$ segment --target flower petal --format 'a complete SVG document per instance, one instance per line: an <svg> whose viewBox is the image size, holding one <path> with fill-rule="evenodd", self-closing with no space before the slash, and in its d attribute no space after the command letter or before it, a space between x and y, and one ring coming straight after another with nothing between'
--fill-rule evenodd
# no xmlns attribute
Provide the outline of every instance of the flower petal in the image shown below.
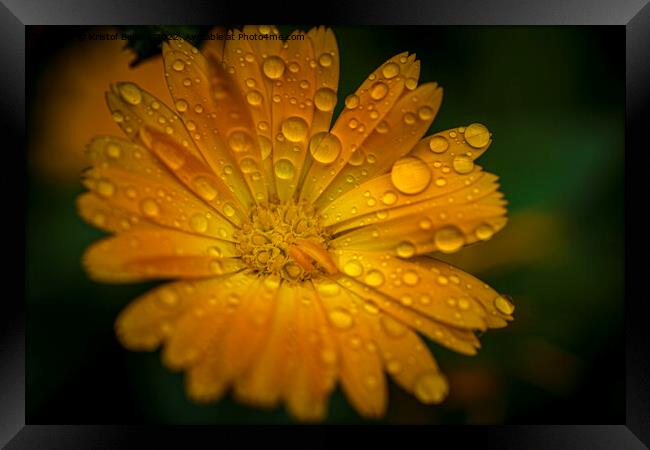
<svg viewBox="0 0 650 450"><path fill-rule="evenodd" d="M332 29L321 26L310 30L307 34L311 42L315 59L309 64L314 66L315 74L315 94L314 115L311 130L311 136L330 129L331 120L337 100L340 61L338 48L335 36ZM330 55L331 60L328 65L318 63L321 55Z"/></svg>
<svg viewBox="0 0 650 450"><path fill-rule="evenodd" d="M90 144L88 157L93 167L84 173L84 185L111 206L120 210L131 218L131 222L145 221L166 227L229 241L235 228L231 222L221 215L182 186L153 155L138 145L113 138L97 138ZM119 154L119 158L114 158L109 155Z"/></svg>
<svg viewBox="0 0 650 450"><path fill-rule="evenodd" d="M434 83L427 83L414 90L405 93L383 119L381 123L359 147L345 166L322 194L318 201L318 206L324 206L331 202L342 194L388 170L396 160L409 153L422 137L433 121L440 107L442 100L443 90Z"/></svg>
<svg viewBox="0 0 650 450"><path fill-rule="evenodd" d="M208 163L218 175L224 179L245 206L250 206L257 201L265 201L267 194L264 178L260 172L261 166L261 155L249 110L236 83L226 71L220 61L213 59L213 55L208 55L208 60L195 48L183 40L163 44L163 55L168 85L177 110L184 121L187 128L191 130L193 139Z"/></svg>
<svg viewBox="0 0 650 450"><path fill-rule="evenodd" d="M407 59L406 52L393 57L373 72L361 85L354 94L346 98L346 106L339 116L331 132L334 137L340 144L339 155L332 163L330 158L325 159L323 163L315 162L310 168L304 182L301 194L301 198L313 203L348 162L357 148L361 146L366 139L398 101L404 89L404 79L398 74L402 71L408 70L408 66L413 63ZM320 146L328 144L328 141L322 140ZM317 147L313 152L317 153L320 151Z"/></svg>
<svg viewBox="0 0 650 450"><path fill-rule="evenodd" d="M211 277L224 273L235 272L246 266L238 257L239 252L232 243L161 228L148 228L128 231L99 241L90 246L83 255L83 263L91 278L100 281L118 283L140 281L149 279L178 277L185 278Z"/></svg>
<svg viewBox="0 0 650 450"><path fill-rule="evenodd" d="M387 387L380 357L377 353L376 345L373 341L372 331L370 327L370 316L364 309L358 298L347 291L340 288L337 284L325 279L313 280L317 292L329 320L333 336L338 345L340 360L339 365L341 385L346 397L360 414L366 417L379 417L384 414L387 404Z"/></svg>

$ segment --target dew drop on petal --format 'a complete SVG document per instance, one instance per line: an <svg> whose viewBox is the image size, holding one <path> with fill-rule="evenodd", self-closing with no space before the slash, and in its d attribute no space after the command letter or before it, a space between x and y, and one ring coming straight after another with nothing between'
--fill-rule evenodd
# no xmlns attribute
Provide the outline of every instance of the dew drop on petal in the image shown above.
<svg viewBox="0 0 650 450"><path fill-rule="evenodd" d="M425 162L418 158L412 157L404 157L397 161L393 166L391 172L391 180L394 186L401 192L407 194L416 194L422 192L429 184L431 180L431 171Z"/></svg>
<svg viewBox="0 0 650 450"><path fill-rule="evenodd" d="M215 187L209 179L202 177L198 177L193 180L192 184L197 193L205 200L210 201L217 197L218 192Z"/></svg>
<svg viewBox="0 0 650 450"><path fill-rule="evenodd" d="M266 76L270 79L275 80L281 78L284 73L285 69L285 63L280 57L276 56L269 56L264 60L263 65L263 71Z"/></svg>
<svg viewBox="0 0 650 450"><path fill-rule="evenodd" d="M140 204L140 208L144 216L149 217L155 217L159 215L159 206L155 200L150 198L145 198Z"/></svg>
<svg viewBox="0 0 650 450"><path fill-rule="evenodd" d="M356 94L352 94L348 96L347 96L345 100L345 106L349 109L353 109L358 107L360 102L359 98Z"/></svg>
<svg viewBox="0 0 650 450"><path fill-rule="evenodd" d="M363 267L361 263L359 261L355 260L351 260L346 263L345 264L343 268L344 273L350 276L356 277L360 276L363 272Z"/></svg>
<svg viewBox="0 0 650 450"><path fill-rule="evenodd" d="M467 143L471 146L475 148L481 148L487 145L490 138L490 134L487 128L483 125L479 123L474 123L466 127L464 134L465 139Z"/></svg>
<svg viewBox="0 0 650 450"><path fill-rule="evenodd" d="M249 104L253 106L261 105L263 98L260 92L256 90L250 90L246 95L246 99Z"/></svg>
<svg viewBox="0 0 650 450"><path fill-rule="evenodd" d="M317 108L322 111L332 111L337 103L337 95L331 88L324 87L317 90L314 96L314 103Z"/></svg>
<svg viewBox="0 0 650 450"><path fill-rule="evenodd" d="M399 257L404 258L408 258L412 257L415 253L415 247L412 242L406 241L402 241L397 245L396 252Z"/></svg>
<svg viewBox="0 0 650 450"><path fill-rule="evenodd" d="M206 218L203 214L198 213L193 215L190 219L190 225L191 229L197 232L202 233L206 231L208 227L208 222Z"/></svg>
<svg viewBox="0 0 650 450"><path fill-rule="evenodd" d="M412 271L408 271L403 274L403 275L402 279L405 284L410 286L414 286L417 285L420 279L418 274L416 272Z"/></svg>
<svg viewBox="0 0 650 450"><path fill-rule="evenodd" d="M382 69L382 74L384 78L389 79L393 78L399 74L400 70L398 64L397 64L393 62L388 62Z"/></svg>
<svg viewBox="0 0 650 450"><path fill-rule="evenodd" d="M333 62L333 59L331 54L327 53L322 53L319 57L318 61L321 66L322 67L326 68L331 66Z"/></svg>
<svg viewBox="0 0 650 450"><path fill-rule="evenodd" d="M422 120L429 120L433 118L433 111L431 107L427 106L423 106L418 109L418 117Z"/></svg>
<svg viewBox="0 0 650 450"><path fill-rule="evenodd" d="M434 242L438 250L444 253L452 253L460 249L463 245L465 241L463 232L457 226L447 226L436 231L434 239Z"/></svg>
<svg viewBox="0 0 650 450"><path fill-rule="evenodd" d="M232 151L236 153L245 152L251 151L254 145L252 137L245 131L240 130L236 130L231 133L228 138L228 144Z"/></svg>
<svg viewBox="0 0 650 450"><path fill-rule="evenodd" d="M470 157L463 155L457 155L453 160L452 164L455 171L460 174L465 174L470 173L474 169L474 165L473 161Z"/></svg>
<svg viewBox="0 0 650 450"><path fill-rule="evenodd" d="M178 112L183 112L187 111L189 105L188 104L186 101L181 99L181 100L176 101L175 106Z"/></svg>
<svg viewBox="0 0 650 450"><path fill-rule="evenodd" d="M137 105L141 103L142 99L142 93L140 89L136 85L132 83L121 83L118 88L120 95L124 101L132 105Z"/></svg>
<svg viewBox="0 0 650 450"><path fill-rule="evenodd" d="M485 223L478 226L475 231L475 234L478 239L483 241L488 240L494 235L494 230L489 224Z"/></svg>
<svg viewBox="0 0 650 450"><path fill-rule="evenodd" d="M329 164L335 161L338 157L342 149L342 145L337 136L324 131L313 136L310 142L309 147L310 153L317 162L324 164Z"/></svg>
<svg viewBox="0 0 650 450"><path fill-rule="evenodd" d="M388 91L388 86L384 83L380 81L377 81L370 89L370 94L371 98L377 101L381 100L382 99L387 95Z"/></svg>
<svg viewBox="0 0 650 450"><path fill-rule="evenodd" d="M345 330L350 328L353 324L353 318L350 313L345 310L341 308L336 308L329 312L329 317L331 324L337 328Z"/></svg>
<svg viewBox="0 0 650 450"><path fill-rule="evenodd" d="M172 69L178 72L180 72L184 70L185 69L185 65L184 61L180 59L176 59L172 64Z"/></svg>
<svg viewBox="0 0 650 450"><path fill-rule="evenodd" d="M100 180L99 182L98 180L96 187L99 194L104 197L110 197L114 195L115 191L115 187L113 183L107 180Z"/></svg>
<svg viewBox="0 0 650 450"><path fill-rule="evenodd" d="M274 171L277 177L284 180L293 179L295 172L295 167L291 160L284 158L277 161L274 166Z"/></svg>
<svg viewBox="0 0 650 450"><path fill-rule="evenodd" d="M291 142L300 142L306 138L309 128L307 122L302 118L297 116L293 116L285 119L282 123L281 130L282 128L282 133L287 140Z"/></svg>
<svg viewBox="0 0 650 450"><path fill-rule="evenodd" d="M394 204L397 200L397 195L395 192L391 191L386 191L382 196L381 201L386 205L390 205Z"/></svg>

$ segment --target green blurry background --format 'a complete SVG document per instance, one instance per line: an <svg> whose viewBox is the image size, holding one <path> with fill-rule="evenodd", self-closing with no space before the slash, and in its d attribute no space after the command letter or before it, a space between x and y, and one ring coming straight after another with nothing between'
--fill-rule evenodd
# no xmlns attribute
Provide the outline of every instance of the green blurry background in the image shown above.
<svg viewBox="0 0 650 450"><path fill-rule="evenodd" d="M623 305L624 32L622 27L334 27L341 55L340 101L357 87L371 70L393 55L406 50L416 52L422 63L421 81L436 81L444 87L444 102L431 131L482 122L493 132L494 143L478 163L501 178L502 189L509 201L510 223L496 238L446 258L514 298L516 320L506 329L489 331L481 337L483 348L476 357L466 357L431 344L432 351L451 381L451 395L441 407L425 407L391 383L389 411L381 423L620 423L624 422ZM48 134L50 119L74 126L78 117L109 118L108 110L78 111L94 90L81 93L73 81L57 74L66 67L86 84L92 77L83 73L90 56L75 49L85 28L29 27L28 34L29 129L26 284L27 296L27 423L292 423L282 408L269 412L250 409L227 398L211 406L196 406L185 398L181 374L170 373L160 365L158 353L131 353L119 347L113 334L113 320L123 307L154 284L116 286L95 284L86 278L80 267L80 254L102 233L83 223L76 214L74 199L82 190L79 180L81 145L49 146L60 137ZM331 399L328 423L363 423L338 390ZM138 46L145 64L155 65L156 46ZM101 72L111 58L103 54L93 65ZM51 101L59 115L42 113ZM96 86L99 104L107 85ZM95 133L89 124L77 131Z"/></svg>

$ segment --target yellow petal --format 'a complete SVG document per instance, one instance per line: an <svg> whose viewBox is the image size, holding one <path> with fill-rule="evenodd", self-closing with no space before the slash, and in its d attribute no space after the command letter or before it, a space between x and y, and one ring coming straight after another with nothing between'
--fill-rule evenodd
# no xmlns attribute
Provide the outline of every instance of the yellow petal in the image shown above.
<svg viewBox="0 0 650 450"><path fill-rule="evenodd" d="M308 146L314 113L313 102L316 78L315 69L308 63L314 59L313 50L309 39L295 39L289 38L284 44L278 56L268 56L262 63L264 76L272 81L272 110L273 160L274 176L279 200L284 201L292 197L298 186ZM305 36L304 32L293 32L292 37Z"/></svg>
<svg viewBox="0 0 650 450"><path fill-rule="evenodd" d="M341 289L338 285L327 280L315 280L314 284L328 318L333 335L338 345L340 357L339 365L341 386L346 396L350 402L360 414L366 417L379 417L384 414L387 403L387 389L385 377L382 368L382 362L373 339L370 320L370 316L363 308L362 302L347 291Z"/></svg>
<svg viewBox="0 0 650 450"><path fill-rule="evenodd" d="M125 211L111 206L96 194L92 192L87 192L77 197L77 208L80 215L86 222L100 229L110 232L120 232L132 229L148 228L157 227L153 223L137 220L138 218L129 214ZM136 221L131 220L135 217Z"/></svg>
<svg viewBox="0 0 650 450"><path fill-rule="evenodd" d="M406 93L389 112L383 119L381 123L355 152L352 158L323 193L318 201L318 206L325 206L344 193L386 171L390 169L394 162L411 151L419 141L433 121L441 105L443 92L435 83L428 83L412 91Z"/></svg>
<svg viewBox="0 0 650 450"><path fill-rule="evenodd" d="M170 92L174 100L176 109L191 132L193 139L208 163L218 175L224 179L245 206L250 206L255 203L255 198L262 200L266 198L266 190L263 176L252 176L259 171L261 161L259 145L251 131L253 127L251 118L240 91L235 82L225 71L220 61L205 58L200 52L182 39L168 44L163 44L163 55Z"/></svg>
<svg viewBox="0 0 650 450"><path fill-rule="evenodd" d="M314 58L313 63L310 60L310 66L314 66L315 74L314 111L314 116L311 131L311 136L321 132L329 130L334 109L337 102L337 98L339 75L340 58L336 39L332 30L321 26L310 30L307 34L312 45ZM330 55L329 65L324 65L319 63L321 55Z"/></svg>
<svg viewBox="0 0 650 450"><path fill-rule="evenodd" d="M301 194L301 198L313 203L348 162L357 148L359 148L384 117L398 101L404 89L404 82L403 77L399 76L400 71L407 70L407 66L411 64L404 53L392 58L370 74L355 93L346 98L346 106L339 116L330 133L341 143L340 156L332 162L328 159L326 163L313 163L305 178Z"/></svg>
<svg viewBox="0 0 650 450"><path fill-rule="evenodd" d="M221 337L226 331L229 325L229 319L241 301L241 293L246 291L254 281L255 277L243 272L232 275L214 278L193 283L194 295L198 300L177 320L162 352L163 363L172 370L186 369L199 363L206 355L215 351L215 346L221 346Z"/></svg>
<svg viewBox="0 0 650 450"><path fill-rule="evenodd" d="M447 276L421 265L418 261L412 262L381 253L367 252L335 251L335 258L341 272L370 287L408 308L412 309L437 321L456 327L467 329L486 329L486 311L482 304L469 293L458 281L458 277L451 279ZM428 303L419 301L424 294L432 300Z"/></svg>
<svg viewBox="0 0 650 450"><path fill-rule="evenodd" d="M175 277L190 278L208 277L240 270L246 266L238 257L238 251L232 243L161 228L149 228L132 230L96 242L87 249L83 257L84 266L92 278L100 281L117 283L139 281L150 279Z"/></svg>

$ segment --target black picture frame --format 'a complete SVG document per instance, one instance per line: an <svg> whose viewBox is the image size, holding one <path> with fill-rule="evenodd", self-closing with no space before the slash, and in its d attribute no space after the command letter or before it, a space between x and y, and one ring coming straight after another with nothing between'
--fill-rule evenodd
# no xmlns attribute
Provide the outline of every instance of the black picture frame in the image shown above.
<svg viewBox="0 0 650 450"><path fill-rule="evenodd" d="M178 23L203 24L244 22L369 24L433 25L610 25L626 29L626 293L626 357L626 410L626 423L606 425L581 424L578 416L575 425L511 425L462 428L439 426L434 429L409 427L407 443L424 438L440 448L439 441L453 442L455 448L478 443L494 448L556 449L635 449L650 446L650 356L647 324L648 301L641 293L645 265L634 263L647 248L648 222L637 211L647 205L642 156L648 154L648 111L650 107L650 7L647 0L604 1L572 0L521 1L511 0L436 2L421 0L417 2L383 0L363 5L360 1L323 5L309 14L305 4L272 3L253 7L243 2L212 2L190 1L170 3L143 0L133 1L62 0L56 1L4 0L0 6L0 46L3 136L8 138L4 151L7 170L2 176L2 192L7 193L5 218L9 267L17 273L6 277L16 291L4 298L5 305L0 316L0 443L8 448L122 448L139 441L151 446L176 444L195 449L199 440L210 446L228 446L280 432L270 427L216 427L166 427L47 425L25 424L25 366L24 261L25 234L24 229L25 172L11 168L25 167L25 25L167 24ZM322 438L309 445L337 444L339 427L289 427L294 439L313 431L321 431ZM369 427L377 438L398 437L402 434L378 427Z"/></svg>

